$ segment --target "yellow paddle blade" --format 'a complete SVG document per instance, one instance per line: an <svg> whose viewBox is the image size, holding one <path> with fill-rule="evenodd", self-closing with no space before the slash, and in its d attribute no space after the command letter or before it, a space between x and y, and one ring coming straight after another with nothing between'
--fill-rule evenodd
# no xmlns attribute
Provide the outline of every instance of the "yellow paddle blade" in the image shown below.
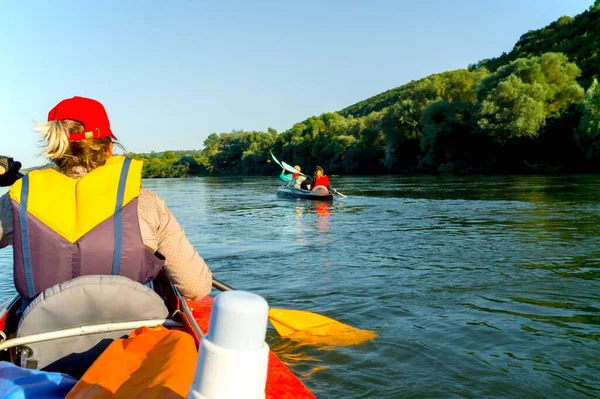
<svg viewBox="0 0 600 399"><path fill-rule="evenodd" d="M358 344L368 340L374 339L377 335L374 331L360 330L327 317L319 314L305 311L270 308L268 317L271 323L280 336L299 342L307 344L336 345L342 345L344 346Z"/></svg>

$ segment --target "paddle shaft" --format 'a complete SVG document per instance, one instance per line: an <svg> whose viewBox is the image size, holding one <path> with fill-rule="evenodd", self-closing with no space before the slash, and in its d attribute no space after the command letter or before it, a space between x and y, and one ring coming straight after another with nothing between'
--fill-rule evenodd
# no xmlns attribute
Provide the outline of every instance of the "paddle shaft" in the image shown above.
<svg viewBox="0 0 600 399"><path fill-rule="evenodd" d="M334 193L339 195L345 198L346 198L346 196L340 193L335 189L332 188L332 192L334 192Z"/></svg>
<svg viewBox="0 0 600 399"><path fill-rule="evenodd" d="M281 161L282 167L289 172L299 174L303 176L307 176L305 174L296 170L295 168L288 164L283 161Z"/></svg>
<svg viewBox="0 0 600 399"><path fill-rule="evenodd" d="M217 289L221 291L229 291L236 290L226 284L219 281L213 278L212 281L212 286Z"/></svg>

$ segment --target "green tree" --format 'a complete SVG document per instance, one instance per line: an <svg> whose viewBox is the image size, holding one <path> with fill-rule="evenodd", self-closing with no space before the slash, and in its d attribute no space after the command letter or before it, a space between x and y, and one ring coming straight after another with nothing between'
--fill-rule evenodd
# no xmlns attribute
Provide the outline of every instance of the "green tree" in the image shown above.
<svg viewBox="0 0 600 399"><path fill-rule="evenodd" d="M544 126L548 117L560 117L560 112L567 110L573 104L581 103L583 96L583 90L575 80L580 73L579 68L574 64L569 62L563 54L547 53L540 57L534 57L527 59L518 59L503 67L482 81L478 94L480 102L477 124L482 131L492 137L499 143L505 143L511 139L521 137L536 137Z"/></svg>
<svg viewBox="0 0 600 399"><path fill-rule="evenodd" d="M476 143L472 133L472 122L473 104L468 101L461 101L449 102L445 100L440 100L431 104L424 112L422 123L423 127L423 137L420 143L420 147L423 152L422 165L429 167L439 168L449 171L455 168L463 161L469 161L469 149Z"/></svg>
<svg viewBox="0 0 600 399"><path fill-rule="evenodd" d="M581 119L579 127L576 133L576 139L588 159L600 156L600 86L595 78L592 84L585 94L585 99L583 105L583 115Z"/></svg>
<svg viewBox="0 0 600 399"><path fill-rule="evenodd" d="M505 80L501 81L498 85L486 98L481 104L479 115L478 126L499 143L503 143L512 138L524 136L535 137L545 123L544 102L545 97L541 85L532 85L524 83L517 75L510 75Z"/></svg>

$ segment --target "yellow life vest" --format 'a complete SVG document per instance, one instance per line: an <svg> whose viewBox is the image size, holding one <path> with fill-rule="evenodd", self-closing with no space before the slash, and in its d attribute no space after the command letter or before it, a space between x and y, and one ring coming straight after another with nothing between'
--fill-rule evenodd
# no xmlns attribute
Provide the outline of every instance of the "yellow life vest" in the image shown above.
<svg viewBox="0 0 600 399"><path fill-rule="evenodd" d="M9 191L13 210L14 240L14 275L15 287L23 298L32 298L44 289L82 275L99 274L120 274L142 283L146 283L156 276L163 264L144 247L141 236L137 211L137 202L141 186L141 173L143 162L122 156L113 156L108 159L105 165L97 168L80 178L71 178L53 169L31 171L13 185Z"/></svg>

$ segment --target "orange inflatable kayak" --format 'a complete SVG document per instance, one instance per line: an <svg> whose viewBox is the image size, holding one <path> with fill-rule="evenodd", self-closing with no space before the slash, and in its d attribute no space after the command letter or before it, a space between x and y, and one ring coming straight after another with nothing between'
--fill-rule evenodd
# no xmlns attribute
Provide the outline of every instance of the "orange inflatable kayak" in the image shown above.
<svg viewBox="0 0 600 399"><path fill-rule="evenodd" d="M144 286L133 287L134 295L140 292L160 298L166 309L159 319L144 320L142 316L136 320L90 323L94 315L85 314L85 323L75 320L78 310L75 304L72 311L66 310L64 315L51 308L58 303L65 305L60 290L56 289L36 305L41 315L50 314L48 326L44 326L43 318L28 307L21 321L21 299L16 295L0 306L0 369L4 364L13 368L19 366L18 383L0 374L0 395L17 393L26 397L73 398L124 398L137 397L160 398L186 398L194 377L200 341L208 331L213 298L206 297L198 301L183 301L163 272L154 281L153 293ZM269 350L265 398L315 398L300 379ZM94 309L99 298L83 299L79 303L82 309ZM103 289L94 286L87 280L81 292L87 293ZM107 299L116 307L124 307L116 296ZM47 384L40 385L39 373L47 373ZM79 287L75 284L62 291L71 295ZM26 323L35 316L35 332ZM60 319L66 320L70 325L58 326ZM116 280L121 276L108 276Z"/></svg>

